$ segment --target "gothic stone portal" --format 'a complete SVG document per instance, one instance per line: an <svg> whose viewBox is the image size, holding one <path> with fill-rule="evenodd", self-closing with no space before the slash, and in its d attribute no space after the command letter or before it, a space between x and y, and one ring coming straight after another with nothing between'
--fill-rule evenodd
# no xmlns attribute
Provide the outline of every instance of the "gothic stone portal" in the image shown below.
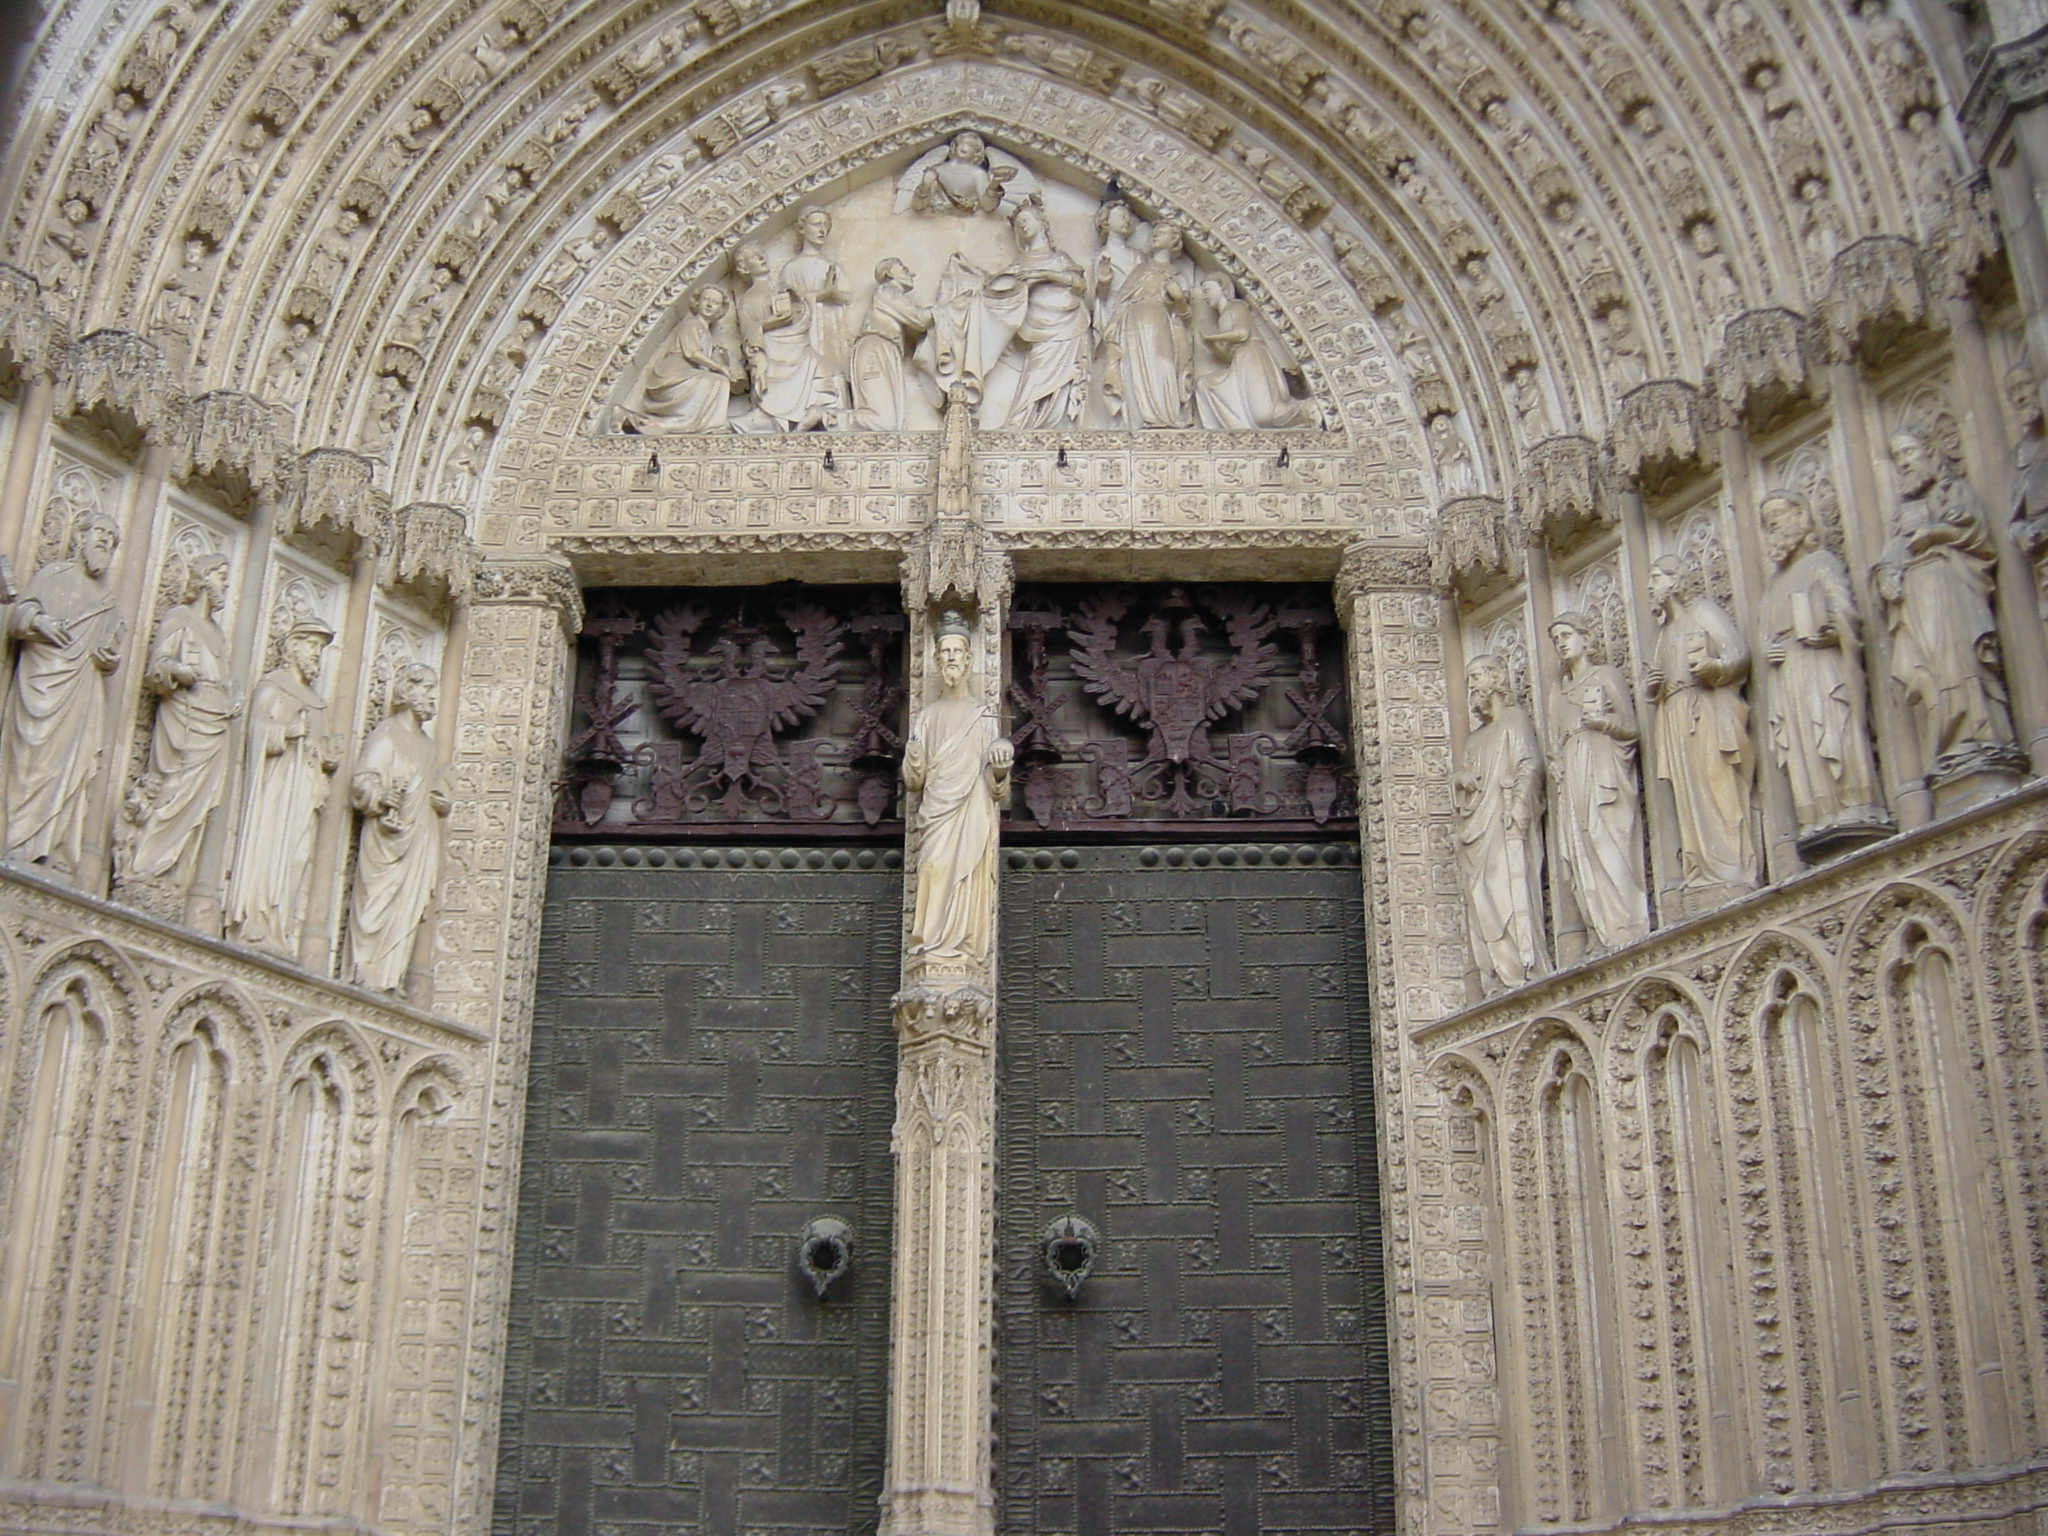
<svg viewBox="0 0 2048 1536"><path fill-rule="evenodd" d="M998 1479L1003 1533L1383 1532L1393 1530L1391 1430L1359 876L1354 846L1020 851L1010 853L1003 888ZM1046 1227L1073 1214L1101 1233L1095 1265L1071 1302L1046 1267Z"/></svg>
<svg viewBox="0 0 2048 1536"><path fill-rule="evenodd" d="M496 1536L735 1535L744 1530L871 1532L882 1478L895 1046L885 1023L898 966L899 859L876 850L557 848L545 912L506 1381ZM799 1234L823 1216L854 1228L854 1267L819 1299L796 1263Z"/></svg>

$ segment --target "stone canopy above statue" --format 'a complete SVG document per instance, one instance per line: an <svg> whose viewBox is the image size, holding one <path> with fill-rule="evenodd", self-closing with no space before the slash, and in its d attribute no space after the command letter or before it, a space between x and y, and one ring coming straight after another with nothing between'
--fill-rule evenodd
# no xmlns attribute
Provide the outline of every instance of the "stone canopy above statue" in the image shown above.
<svg viewBox="0 0 2048 1536"><path fill-rule="evenodd" d="M610 430L644 435L933 430L949 396L965 399L982 430L1196 428L1229 431L1315 426L1321 415L1277 329L1177 222L1125 195L1115 182L1090 192L965 129L879 167L867 183L795 208L776 230L746 237L687 294L628 371L612 402Z"/></svg>

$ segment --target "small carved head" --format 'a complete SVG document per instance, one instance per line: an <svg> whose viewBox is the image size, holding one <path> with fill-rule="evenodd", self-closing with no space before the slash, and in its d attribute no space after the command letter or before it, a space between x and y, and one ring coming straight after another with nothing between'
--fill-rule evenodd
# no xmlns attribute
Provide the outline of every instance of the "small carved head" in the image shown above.
<svg viewBox="0 0 2048 1536"><path fill-rule="evenodd" d="M908 289L914 284L914 275L906 262L897 257L887 257L878 263L873 274L878 285Z"/></svg>
<svg viewBox="0 0 2048 1536"><path fill-rule="evenodd" d="M801 238L808 244L818 244L830 235L833 226L831 214L821 206L807 205L799 211L795 221L796 228Z"/></svg>
<svg viewBox="0 0 2048 1536"><path fill-rule="evenodd" d="M210 597L212 609L218 610L225 601L230 563L227 556L217 553L207 553L193 560L188 571L184 600L189 603L198 601L203 593Z"/></svg>
<svg viewBox="0 0 2048 1536"><path fill-rule="evenodd" d="M708 321L714 321L723 316L730 303L724 289L716 284L704 284L692 291L689 302L690 311Z"/></svg>
<svg viewBox="0 0 2048 1536"><path fill-rule="evenodd" d="M942 684L949 692L965 684L971 671L973 651L972 628L963 615L950 609L942 617L935 634L935 656Z"/></svg>
<svg viewBox="0 0 2048 1536"><path fill-rule="evenodd" d="M1688 595L1688 581L1684 562L1674 554L1657 558L1651 565L1648 574L1648 589L1652 603L1661 607L1675 598L1682 598Z"/></svg>
<svg viewBox="0 0 2048 1536"><path fill-rule="evenodd" d="M764 275L768 270L769 264L764 250L758 242L748 241L736 247L731 256L731 264L735 273L750 279Z"/></svg>
<svg viewBox="0 0 2048 1536"><path fill-rule="evenodd" d="M1184 248L1185 240L1184 233L1179 225L1167 220L1161 220L1153 225L1151 233L1151 247L1153 251L1177 254Z"/></svg>
<svg viewBox="0 0 2048 1536"><path fill-rule="evenodd" d="M324 649L334 639L334 630L326 622L315 617L305 617L294 623L286 636L286 653L294 670L303 682L310 683L318 674Z"/></svg>
<svg viewBox="0 0 2048 1536"><path fill-rule="evenodd" d="M88 574L96 579L105 573L120 542L119 525L113 514L102 508L95 507L88 511L80 521L75 536L76 556Z"/></svg>
<svg viewBox="0 0 2048 1536"><path fill-rule="evenodd" d="M984 163L986 156L985 140L976 132L969 130L956 134L950 143L950 157L956 160L977 165Z"/></svg>
<svg viewBox="0 0 2048 1536"><path fill-rule="evenodd" d="M1774 563L1782 567L1813 542L1814 526L1811 508L1804 496L1789 490L1776 490L1766 495L1759 510L1768 551Z"/></svg>
<svg viewBox="0 0 2048 1536"><path fill-rule="evenodd" d="M1136 214L1128 203L1119 198L1103 203L1098 209L1095 216L1095 224L1098 236L1106 241L1112 237L1122 238L1132 233L1138 222Z"/></svg>
<svg viewBox="0 0 2048 1536"><path fill-rule="evenodd" d="M1012 218L1013 233L1020 246L1028 247L1047 234L1049 227L1043 208L1037 202L1027 201L1019 206Z"/></svg>
<svg viewBox="0 0 2048 1536"><path fill-rule="evenodd" d="M1491 720L1497 712L1501 701L1509 694L1509 688L1506 670L1500 659L1491 654L1480 654L1471 658L1466 667L1466 685L1468 698L1474 710L1482 720Z"/></svg>
<svg viewBox="0 0 2048 1536"><path fill-rule="evenodd" d="M2042 404L2040 381L2030 365L2023 361L2008 369L2004 381L2006 397L2024 431L2030 433L2039 430L2048 419Z"/></svg>
<svg viewBox="0 0 2048 1536"><path fill-rule="evenodd" d="M1910 498L1917 496L1932 486L1940 474L1940 460L1927 436L1918 427L1902 427L1892 434L1888 446L1902 495Z"/></svg>
<svg viewBox="0 0 2048 1536"><path fill-rule="evenodd" d="M1590 616L1575 610L1559 612L1552 620L1548 632L1558 655L1569 665L1582 660L1592 664L1600 664L1601 652L1596 638L1597 630Z"/></svg>
<svg viewBox="0 0 2048 1536"><path fill-rule="evenodd" d="M401 708L408 709L421 724L431 721L436 713L435 689L439 673L432 667L419 662L403 668L393 685L392 708L394 712Z"/></svg>

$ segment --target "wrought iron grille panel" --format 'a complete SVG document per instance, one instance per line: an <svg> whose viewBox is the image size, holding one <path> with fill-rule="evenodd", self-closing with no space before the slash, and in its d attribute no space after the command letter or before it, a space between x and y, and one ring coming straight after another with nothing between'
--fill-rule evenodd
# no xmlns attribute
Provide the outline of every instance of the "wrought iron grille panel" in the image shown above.
<svg viewBox="0 0 2048 1536"><path fill-rule="evenodd" d="M1082 833L1162 838L1257 826L1259 836L1325 836L1353 829L1356 785L1350 768L1342 643L1325 588L1241 583L1237 585L1034 585L1017 589L1008 620L1013 639L1007 691L1017 790L1005 834L1033 838Z"/></svg>
<svg viewBox="0 0 2048 1536"><path fill-rule="evenodd" d="M999 1529L1010 1535L1152 1533L1390 1532L1395 1528L1392 1432L1360 885L1355 845L1012 850L1002 888L1001 1195L999 1206ZM1071 1302L1046 1265L1047 1224L1073 1214L1101 1232L1096 1264Z"/></svg>
<svg viewBox="0 0 2048 1536"><path fill-rule="evenodd" d="M882 1472L895 1045L884 1022L899 967L900 857L872 849L715 850L557 847L547 897L532 1055L494 1533L498 1536L731 1536L753 1531L873 1531ZM796 1265L799 1233L816 1217L836 1216L856 1229L854 1267L820 1303Z"/></svg>
<svg viewBox="0 0 2048 1536"><path fill-rule="evenodd" d="M746 588L620 588L591 592L578 653L576 711L556 814L557 837L598 841L625 838L728 841L736 835L901 841L896 772L902 745L905 617L894 587L802 585Z"/></svg>

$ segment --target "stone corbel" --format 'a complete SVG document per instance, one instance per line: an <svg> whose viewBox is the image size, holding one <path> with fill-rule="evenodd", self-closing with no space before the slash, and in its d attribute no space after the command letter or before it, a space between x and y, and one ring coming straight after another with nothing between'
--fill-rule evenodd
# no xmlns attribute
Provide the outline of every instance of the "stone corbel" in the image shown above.
<svg viewBox="0 0 2048 1536"><path fill-rule="evenodd" d="M1923 254L1916 242L1897 236L1874 235L1857 241L1835 254L1822 314L1839 345L1871 367L1883 366L1919 336L1946 328L1938 309L1931 304L1923 270Z"/></svg>
<svg viewBox="0 0 2048 1536"><path fill-rule="evenodd" d="M289 482L294 453L290 432L290 412L240 391L222 390L199 395L188 404L185 433L171 471L183 480L212 483L234 498L271 495L282 491Z"/></svg>
<svg viewBox="0 0 2048 1536"><path fill-rule="evenodd" d="M1439 511L1437 538L1431 546L1432 576L1438 586L1455 592L1468 604L1479 603L1518 581L1522 575L1522 545L1510 530L1507 503L1496 497L1472 496L1447 501Z"/></svg>
<svg viewBox="0 0 2048 1536"><path fill-rule="evenodd" d="M185 401L162 350L152 341L133 333L102 329L79 339L68 348L56 414L97 417L118 434L158 443L170 441L183 424Z"/></svg>
<svg viewBox="0 0 2048 1536"><path fill-rule="evenodd" d="M28 271L0 262L0 354L22 377L55 378L61 356L62 325L44 302L38 282Z"/></svg>
<svg viewBox="0 0 2048 1536"><path fill-rule="evenodd" d="M938 987L920 983L904 987L892 1000L892 1020L902 1046L908 1048L929 1042L944 1041L985 1051L994 1043L995 999L986 987L954 983Z"/></svg>
<svg viewBox="0 0 2048 1536"><path fill-rule="evenodd" d="M1793 310L1778 308L1749 310L1730 319L1725 326L1722 349L1710 369L1716 397L1730 419L1741 421L1751 432L1762 433L1780 425L1798 410L1826 399L1825 348L1810 321Z"/></svg>
<svg viewBox="0 0 2048 1536"><path fill-rule="evenodd" d="M466 516L459 507L440 503L414 502L400 509L391 519L380 576L383 585L436 589L451 604L467 603L473 591L478 551L468 536Z"/></svg>
<svg viewBox="0 0 2048 1536"><path fill-rule="evenodd" d="M377 462L361 455L337 448L319 448L302 455L294 468L290 490L278 515L277 532L282 535L323 526L354 535L363 543L374 546L381 542L390 518L389 497L374 484Z"/></svg>
<svg viewBox="0 0 2048 1536"><path fill-rule="evenodd" d="M1534 444L1525 455L1521 478L1516 490L1515 505L1525 538L1541 541L1554 552L1564 553L1619 522L1619 510L1609 486L1600 446L1581 436L1558 436Z"/></svg>
<svg viewBox="0 0 2048 1536"><path fill-rule="evenodd" d="M1610 455L1616 473L1633 484L1646 496L1654 496L1712 468L1718 461L1708 399L1698 387L1680 379L1648 381L1621 398L1610 433Z"/></svg>

